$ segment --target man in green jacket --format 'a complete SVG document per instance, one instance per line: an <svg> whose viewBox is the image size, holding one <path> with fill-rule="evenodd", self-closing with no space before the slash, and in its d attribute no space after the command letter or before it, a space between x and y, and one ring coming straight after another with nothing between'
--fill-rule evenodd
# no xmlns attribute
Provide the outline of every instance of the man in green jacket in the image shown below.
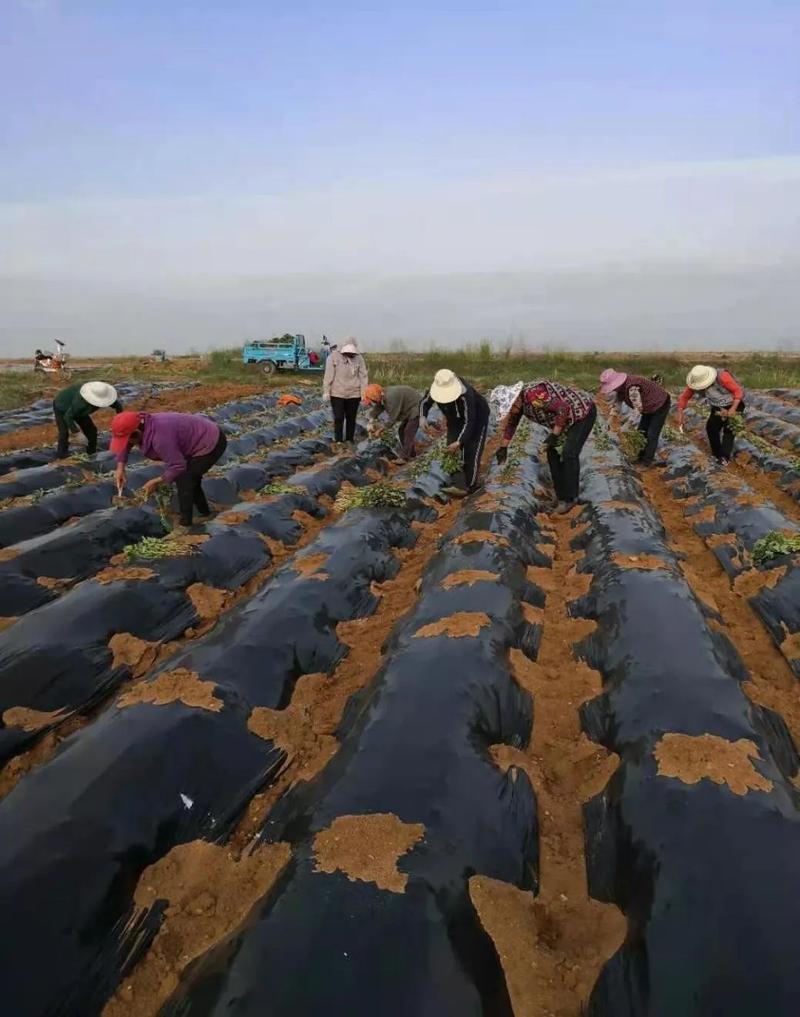
<svg viewBox="0 0 800 1017"><path fill-rule="evenodd" d="M387 413L389 426L395 425L398 429L398 435L405 460L416 457L415 439L419 424L421 395L410 386L402 385L389 386L385 388L378 384L366 385L363 402L372 407L372 421L377 423L377 418L383 413Z"/></svg>
<svg viewBox="0 0 800 1017"><path fill-rule="evenodd" d="M69 386L58 393L53 402L53 407L58 436L57 458L65 458L68 454L70 432L74 434L80 429L86 437L88 454L95 454L97 447L97 429L90 416L99 408L112 408L118 413L124 409L113 385L98 381Z"/></svg>

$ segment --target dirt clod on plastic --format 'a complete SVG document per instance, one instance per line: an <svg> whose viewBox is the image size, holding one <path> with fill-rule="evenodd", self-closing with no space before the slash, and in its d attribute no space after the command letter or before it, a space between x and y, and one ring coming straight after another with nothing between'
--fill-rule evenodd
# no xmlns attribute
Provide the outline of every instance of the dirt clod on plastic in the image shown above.
<svg viewBox="0 0 800 1017"><path fill-rule="evenodd" d="M134 677L138 677L144 674L154 665L165 646L158 642L150 642L139 638L129 633L116 633L111 638L108 644L113 656L113 669L128 665Z"/></svg>
<svg viewBox="0 0 800 1017"><path fill-rule="evenodd" d="M188 587L186 592L200 618L204 620L215 619L220 615L224 608L229 595L226 591L200 583L195 583Z"/></svg>
<svg viewBox="0 0 800 1017"><path fill-rule="evenodd" d="M151 569L145 567L135 566L121 566L117 567L109 567L104 569L95 575L95 581L104 584L109 584L113 582L133 580L138 581L144 581L154 577L156 573Z"/></svg>
<svg viewBox="0 0 800 1017"><path fill-rule="evenodd" d="M499 574L484 570L462 570L445 576L441 584L442 589L448 590L452 588L465 585L470 587L476 583L484 581L498 582L500 578Z"/></svg>
<svg viewBox="0 0 800 1017"><path fill-rule="evenodd" d="M420 823L406 824L390 813L339 817L326 829L317 834L313 845L317 871L332 873L340 870L352 881L374 882L379 888L398 893L404 893L408 876L397 869L398 859L424 838L425 828Z"/></svg>
<svg viewBox="0 0 800 1017"><path fill-rule="evenodd" d="M45 711L39 711L24 707L13 707L4 711L2 715L2 722L5 727L15 727L27 732L33 732L38 731L57 723L68 714L69 710Z"/></svg>
<svg viewBox="0 0 800 1017"><path fill-rule="evenodd" d="M491 624L491 620L485 612L458 612L438 621L423 626L415 632L413 638L429 638L441 635L445 635L452 638L467 637L476 637L484 626Z"/></svg>
<svg viewBox="0 0 800 1017"><path fill-rule="evenodd" d="M186 706L218 712L223 708L223 702L214 696L215 683L211 681L202 681L196 673L184 668L179 668L172 671L164 672L152 681L139 683L124 693L117 701L116 705L120 709L143 703L158 705L165 705L176 702L182 702Z"/></svg>
<svg viewBox="0 0 800 1017"><path fill-rule="evenodd" d="M460 545L472 543L493 543L500 546L509 546L509 542L507 538L499 534L490 531L478 530L471 530L461 534L451 542L455 545Z"/></svg>
<svg viewBox="0 0 800 1017"><path fill-rule="evenodd" d="M704 777L720 785L724 784L737 795L744 795L750 790L770 791L774 785L754 768L753 761L760 759L757 746L747 738L731 742L712 734L693 736L669 732L661 738L655 749L659 775L676 778L687 784L696 784Z"/></svg>
<svg viewBox="0 0 800 1017"><path fill-rule="evenodd" d="M671 566L668 562L663 559L653 555L645 554L635 555L613 554L611 559L621 568L649 571L656 570L669 570Z"/></svg>
<svg viewBox="0 0 800 1017"><path fill-rule="evenodd" d="M147 964L138 964L103 1010L102 1017L143 1017L156 1014L177 987L181 973L191 961L236 931L256 904L271 888L289 860L290 850L287 844L265 845L236 861L228 848L203 841L195 841L177 847L142 873L135 894L135 905L143 910L162 898L170 901L162 925L147 954Z"/></svg>

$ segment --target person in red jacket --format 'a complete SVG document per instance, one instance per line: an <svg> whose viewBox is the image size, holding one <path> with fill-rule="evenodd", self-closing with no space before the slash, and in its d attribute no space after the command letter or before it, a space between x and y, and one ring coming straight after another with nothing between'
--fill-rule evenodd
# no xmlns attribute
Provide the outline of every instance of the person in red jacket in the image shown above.
<svg viewBox="0 0 800 1017"><path fill-rule="evenodd" d="M727 465L732 457L735 434L729 425L729 419L738 414L743 414L745 409L745 392L731 372L704 365L695 365L687 375L687 385L678 401L678 423L682 432L685 408L696 394L704 399L711 411L706 424L706 429L712 454L720 464Z"/></svg>
<svg viewBox="0 0 800 1017"><path fill-rule="evenodd" d="M609 367L600 374L601 393L608 396L615 394L615 408L623 403L640 413L638 429L645 437L647 442L637 461L646 467L653 465L660 435L666 421L671 402L669 393L656 381L639 376L620 372Z"/></svg>

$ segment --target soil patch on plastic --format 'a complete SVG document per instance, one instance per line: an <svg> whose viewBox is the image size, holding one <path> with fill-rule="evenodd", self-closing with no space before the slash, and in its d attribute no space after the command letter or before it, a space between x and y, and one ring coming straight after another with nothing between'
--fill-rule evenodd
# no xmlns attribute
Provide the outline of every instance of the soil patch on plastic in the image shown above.
<svg viewBox="0 0 800 1017"><path fill-rule="evenodd" d="M533 742L522 750L503 745L491 746L492 758L502 770L517 767L528 773L537 795L540 830L540 891L538 897L483 875L470 878L470 894L483 925L495 943L506 977L516 1017L576 1017L582 1010L601 967L624 941L626 922L617 908L588 898L582 808L584 802L603 788L616 767L617 757L587 739L580 729L579 706L602 690L600 675L573 656L573 645L596 626L593 621L569 617L569 602L587 591L592 576L575 571L582 553L569 548L575 532L567 519L556 519L554 523L553 568L529 567L527 576L546 593L542 638L536 663L516 648L508 653L514 677L534 698Z"/></svg>
<svg viewBox="0 0 800 1017"><path fill-rule="evenodd" d="M452 588L465 585L470 587L476 583L485 581L498 582L500 578L499 574L484 570L463 570L450 574L445 577L441 584L442 589L448 590Z"/></svg>
<svg viewBox="0 0 800 1017"><path fill-rule="evenodd" d="M129 667L134 677L138 677L144 674L153 667L160 657L169 655L172 651L172 645L143 640L129 633L115 633L107 644L113 655L113 669L125 666Z"/></svg>
<svg viewBox="0 0 800 1017"><path fill-rule="evenodd" d="M731 742L714 735L691 736L669 732L661 738L654 750L659 776L674 777L687 784L695 784L705 778L719 785L724 784L737 795L744 795L750 790L770 791L774 785L754 768L753 759L760 759L757 747L752 741L745 739Z"/></svg>
<svg viewBox="0 0 800 1017"><path fill-rule="evenodd" d="M68 715L69 711L64 709L50 712L40 711L24 707L13 707L3 711L2 720L4 727L15 727L27 732L33 732L54 725Z"/></svg>
<svg viewBox="0 0 800 1017"><path fill-rule="evenodd" d="M236 931L244 922L254 907L274 884L291 857L289 846L281 843L264 846L237 860L226 847L199 841L177 847L143 872L135 893L135 903L138 909L148 909L161 899L169 901L161 927L143 960L137 965L102 1011L103 1017L150 1017L160 1012L162 1006L177 987L182 972L193 960Z"/></svg>
<svg viewBox="0 0 800 1017"><path fill-rule="evenodd" d="M414 632L413 638L429 638L441 635L445 635L452 638L469 637L476 637L484 626L491 624L491 620L488 615L483 612L459 612L435 622L423 626Z"/></svg>
<svg viewBox="0 0 800 1017"><path fill-rule="evenodd" d="M196 673L184 668L162 673L152 681L142 682L123 693L116 702L116 706L121 709L139 704L165 705L176 702L180 702L187 706L217 712L223 708L223 702L214 696L215 685L213 681L202 681Z"/></svg>
<svg viewBox="0 0 800 1017"><path fill-rule="evenodd" d="M119 581L145 581L154 577L157 574L151 569L146 567L132 566L119 566L117 567L107 567L94 576L95 581L102 584L108 584Z"/></svg>
<svg viewBox="0 0 800 1017"><path fill-rule="evenodd" d="M293 569L300 574L307 577L315 574L319 577L327 578L326 574L320 571L328 560L329 556L327 553L316 553L318 554L303 555L297 556L292 565Z"/></svg>
<svg viewBox="0 0 800 1017"><path fill-rule="evenodd" d="M489 531L479 530L471 530L457 536L451 543L458 545L473 543L493 543L500 546L509 546L509 540L500 534Z"/></svg>
<svg viewBox="0 0 800 1017"><path fill-rule="evenodd" d="M611 557L614 563L622 568L650 571L657 570L670 570L672 566L665 560L656 556L647 554L635 555L627 555L615 553Z"/></svg>
<svg viewBox="0 0 800 1017"><path fill-rule="evenodd" d="M329 827L316 835L313 847L317 871L329 873L340 871L352 881L372 882L382 889L397 893L404 893L408 877L397 869L398 860L425 836L425 827L420 823L408 824L391 814L340 816Z"/></svg>
<svg viewBox="0 0 800 1017"><path fill-rule="evenodd" d="M733 589L739 596L747 598L752 597L764 588L771 589L784 577L787 571L787 566L781 566L777 568L760 571L754 568L746 571L735 577L733 581Z"/></svg>
<svg viewBox="0 0 800 1017"><path fill-rule="evenodd" d="M198 616L204 620L216 619L222 612L229 595L227 591L216 588L200 583L195 583L187 588L186 592L193 605Z"/></svg>

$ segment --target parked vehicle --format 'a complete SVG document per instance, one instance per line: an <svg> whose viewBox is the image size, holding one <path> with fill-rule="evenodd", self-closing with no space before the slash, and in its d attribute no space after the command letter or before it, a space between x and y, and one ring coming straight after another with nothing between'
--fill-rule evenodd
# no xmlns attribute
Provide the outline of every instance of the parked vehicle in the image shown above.
<svg viewBox="0 0 800 1017"><path fill-rule="evenodd" d="M65 351L65 343L56 338L55 343L57 349L55 353L48 351L36 350L34 358L34 371L39 371L47 373L61 373L68 377L70 372L68 365L68 355Z"/></svg>
<svg viewBox="0 0 800 1017"><path fill-rule="evenodd" d="M268 340L258 340L246 343L243 347L242 358L245 364L261 364L265 373L271 375L280 370L323 371L331 346L323 336L320 352L307 348L304 335L286 335Z"/></svg>

